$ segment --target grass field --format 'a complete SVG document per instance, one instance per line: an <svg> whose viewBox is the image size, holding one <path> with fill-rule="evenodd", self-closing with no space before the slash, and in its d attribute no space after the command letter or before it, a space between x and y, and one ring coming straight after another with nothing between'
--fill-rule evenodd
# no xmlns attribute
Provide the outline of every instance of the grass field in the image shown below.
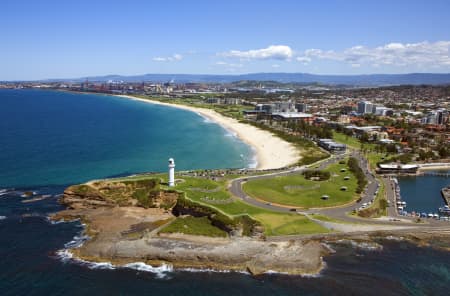
<svg viewBox="0 0 450 296"><path fill-rule="evenodd" d="M269 236L282 235L307 234L320 233L324 233L329 232L327 229L316 223L310 220L303 215L295 214L284 214L264 212L265 213L261 213L253 215L256 220L261 221L265 229L265 234Z"/></svg>
<svg viewBox="0 0 450 296"><path fill-rule="evenodd" d="M325 233L329 232L327 229L312 221L303 215L292 213L283 214L252 206L238 199L233 198L226 188L229 182L228 178L220 181L215 181L207 179L195 177L186 177L176 176L176 180L182 180L174 189L178 191L182 191L186 193L186 197L191 200L213 208L230 217L234 217L246 214L263 224L266 236L320 233ZM200 235L221 236L223 231L212 225L207 218L202 219L190 217L194 219L178 218L161 231L171 233L175 232ZM119 178L114 179L114 181L143 181L158 178L167 183L167 174L156 174L154 175L147 175ZM166 185L161 185L161 189L168 189Z"/></svg>
<svg viewBox="0 0 450 296"><path fill-rule="evenodd" d="M355 149L360 149L361 145L361 142L357 139L353 137L334 131L333 132L333 138L336 142L345 144L349 147Z"/></svg>
<svg viewBox="0 0 450 296"><path fill-rule="evenodd" d="M214 208L231 217L246 214L258 221L265 227L265 235L269 236L278 235L304 234L317 233L326 233L328 230L302 215L296 214L286 214L278 213L255 207L247 204L237 199L232 198L230 194L226 189L227 181L214 181L205 179L190 177L183 177L184 182L177 185L176 189L182 191L186 192L186 197L192 200Z"/></svg>
<svg viewBox="0 0 450 296"><path fill-rule="evenodd" d="M371 169L376 169L378 163L389 159L394 156L392 154L380 153L372 152L370 152L366 154L366 158L368 159L370 166Z"/></svg>
<svg viewBox="0 0 450 296"><path fill-rule="evenodd" d="M301 174L249 181L243 185L244 191L251 196L268 202L298 207L307 208L335 206L348 203L357 198L355 192L357 185L357 181L354 175L348 169L347 164L332 164L325 170L331 172L331 178L326 181L313 181L305 179ZM328 195L330 199L324 200L320 198L324 195ZM344 176L349 176L350 180L344 180ZM346 191L340 190L343 186L347 187ZM340 169L347 169L341 173Z"/></svg>
<svg viewBox="0 0 450 296"><path fill-rule="evenodd" d="M338 223L345 224L354 224L346 221L345 221L334 219L328 216L320 214L311 214L311 218L326 222Z"/></svg>
<svg viewBox="0 0 450 296"><path fill-rule="evenodd" d="M214 237L226 237L228 233L212 225L210 220L206 217L189 217L180 217L176 218L173 222L158 232L163 233L181 233L193 235L200 235Z"/></svg>

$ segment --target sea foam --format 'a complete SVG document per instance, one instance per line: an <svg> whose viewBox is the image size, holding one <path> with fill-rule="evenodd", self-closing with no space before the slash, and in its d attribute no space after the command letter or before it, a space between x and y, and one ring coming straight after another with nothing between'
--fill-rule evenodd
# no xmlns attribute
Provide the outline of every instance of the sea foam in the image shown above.
<svg viewBox="0 0 450 296"><path fill-rule="evenodd" d="M168 264L162 264L162 265L158 267L154 267L150 265L146 264L142 262L133 262L135 263L131 263L120 266L120 267L125 268L141 271L154 273L157 277L158 278L163 278L167 277L167 273L169 273L173 271L173 266Z"/></svg>

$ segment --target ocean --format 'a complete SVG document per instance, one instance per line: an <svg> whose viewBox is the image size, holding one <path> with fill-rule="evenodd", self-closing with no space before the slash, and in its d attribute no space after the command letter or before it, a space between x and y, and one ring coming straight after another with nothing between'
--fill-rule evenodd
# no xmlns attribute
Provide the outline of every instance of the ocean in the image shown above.
<svg viewBox="0 0 450 296"><path fill-rule="evenodd" d="M331 245L337 252L325 258L326 267L320 275L312 277L291 276L280 274L270 274L254 277L244 273L200 271L182 271L136 264L127 268L73 261L64 253L64 249L84 239L81 235L83 227L79 221L67 223L51 223L46 216L63 208L56 201L66 186L91 179L149 171L166 171L168 157L174 157L178 169L241 167L248 166L252 161L252 152L248 147L221 128L190 112L107 96L35 90L0 90L0 295L252 295L447 295L450 282L450 257L448 252L428 247L418 247L402 240L382 240L383 250L366 249L350 244ZM31 203L22 203L24 191L34 191L40 195L49 195L47 199Z"/></svg>
<svg viewBox="0 0 450 296"><path fill-rule="evenodd" d="M1 113L0 126L1 135L0 140L1 151L0 156L0 187L9 187L53 185L63 185L83 182L92 179L152 171L166 171L169 156L175 158L176 170L221 168L241 168L253 165L253 153L251 149L223 128L194 113L179 109L130 100L113 96L37 90L0 90Z"/></svg>

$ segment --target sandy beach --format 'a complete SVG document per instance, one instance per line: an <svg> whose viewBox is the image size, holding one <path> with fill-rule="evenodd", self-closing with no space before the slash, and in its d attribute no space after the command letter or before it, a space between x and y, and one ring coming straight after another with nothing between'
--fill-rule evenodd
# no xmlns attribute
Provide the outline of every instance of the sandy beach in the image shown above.
<svg viewBox="0 0 450 296"><path fill-rule="evenodd" d="M247 124L241 123L234 119L222 115L213 110L176 104L172 104L125 95L119 95L118 97L141 101L148 103L162 105L187 110L198 114L220 125L233 133L244 142L252 147L256 153L257 164L256 168L261 170L282 168L297 163L301 157L299 150L293 145L275 136L271 133Z"/></svg>

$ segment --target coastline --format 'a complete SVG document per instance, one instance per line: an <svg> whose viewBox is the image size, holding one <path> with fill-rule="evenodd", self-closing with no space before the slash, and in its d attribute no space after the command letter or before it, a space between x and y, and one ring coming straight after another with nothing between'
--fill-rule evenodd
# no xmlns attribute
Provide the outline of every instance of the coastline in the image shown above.
<svg viewBox="0 0 450 296"><path fill-rule="evenodd" d="M418 174L419 176L422 171L446 171L450 170L450 163L446 164L440 164L425 166L426 167L421 166L419 167L418 172Z"/></svg>
<svg viewBox="0 0 450 296"><path fill-rule="evenodd" d="M293 145L275 136L270 132L262 130L250 125L239 122L235 119L224 116L211 109L200 108L183 105L166 103L148 99L144 99L127 95L114 95L114 96L127 99L135 100L148 103L181 109L196 113L201 116L210 120L236 135L241 140L248 145L254 150L257 162L256 169L262 170L283 168L296 163L300 160L301 156L299 150Z"/></svg>

